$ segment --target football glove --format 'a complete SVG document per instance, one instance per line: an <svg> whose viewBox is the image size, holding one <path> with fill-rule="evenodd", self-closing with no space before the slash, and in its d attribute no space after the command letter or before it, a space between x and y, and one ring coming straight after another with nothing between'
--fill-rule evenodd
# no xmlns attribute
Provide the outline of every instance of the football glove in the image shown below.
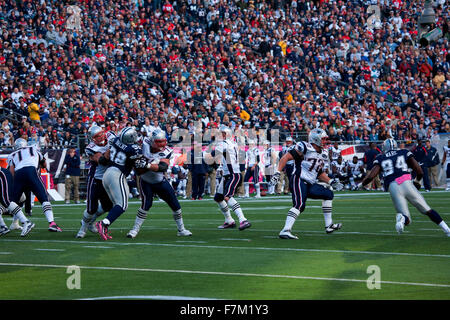
<svg viewBox="0 0 450 320"><path fill-rule="evenodd" d="M414 179L413 183L417 190L420 190L421 186L421 183L419 181L415 180Z"/></svg>
<svg viewBox="0 0 450 320"><path fill-rule="evenodd" d="M134 163L135 168L140 169L147 169L150 165L145 158L138 158L140 159L136 159L135 164Z"/></svg>
<svg viewBox="0 0 450 320"><path fill-rule="evenodd" d="M278 181L279 183L280 177L280 172L278 171L276 172L275 172L270 181L270 184L273 186L277 185Z"/></svg>
<svg viewBox="0 0 450 320"><path fill-rule="evenodd" d="M333 190L337 191L341 191L343 189L344 185L341 183L340 183L339 179L335 179L337 178L333 179L329 182L330 186L334 189Z"/></svg>

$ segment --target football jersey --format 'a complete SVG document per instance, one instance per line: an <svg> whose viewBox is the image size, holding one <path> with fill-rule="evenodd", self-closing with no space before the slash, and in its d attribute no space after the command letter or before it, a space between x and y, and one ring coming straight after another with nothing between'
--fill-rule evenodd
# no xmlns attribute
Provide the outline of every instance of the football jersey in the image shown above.
<svg viewBox="0 0 450 320"><path fill-rule="evenodd" d="M162 159L171 159L173 153L171 149L167 147L160 151L152 153L151 148L151 143L149 138L145 138L143 142L143 154L149 161L150 164L154 161L158 161ZM153 184L163 181L164 177L164 172L147 171L140 176L145 182ZM178 169L182 169L181 165Z"/></svg>
<svg viewBox="0 0 450 320"><path fill-rule="evenodd" d="M447 166L445 165L450 164L450 148L448 146L444 146L444 152L446 155L446 160L444 165Z"/></svg>
<svg viewBox="0 0 450 320"><path fill-rule="evenodd" d="M236 173L240 173L240 168L238 160L238 147L237 143L231 140L225 140L220 142L219 142L215 149L215 153L219 153L222 154L221 161L222 166L224 175L227 175Z"/></svg>
<svg viewBox="0 0 450 320"><path fill-rule="evenodd" d="M348 164L349 170L350 168L350 173L353 175L359 175L363 172L361 172L361 167L364 165L362 161L360 160L358 160L355 164L353 161L349 161Z"/></svg>
<svg viewBox="0 0 450 320"><path fill-rule="evenodd" d="M348 173L346 171L347 165L348 165L346 161L342 161L339 165L339 162L337 161L333 161L331 164L331 166L336 168L337 175L338 174L342 176L344 176Z"/></svg>
<svg viewBox="0 0 450 320"><path fill-rule="evenodd" d="M294 161L294 174L300 174L301 179L311 184L317 183L317 178L323 171L325 166L328 162L328 151L324 149L319 153L314 148L311 144L303 142L299 142L289 150L295 149L303 153L304 157L302 161Z"/></svg>
<svg viewBox="0 0 450 320"><path fill-rule="evenodd" d="M390 184L396 179L402 176L411 172L411 169L408 167L407 160L413 156L412 152L408 150L404 149L398 150L392 150L384 154L381 154L376 157L374 161L374 166L379 164L384 181L384 187L387 192Z"/></svg>
<svg viewBox="0 0 450 320"><path fill-rule="evenodd" d="M113 132L109 131L106 135L107 139L107 144L104 146L99 146L92 142L86 147L85 152L88 157L89 157L97 153L99 153L104 154L110 147L111 143L116 136ZM103 175L107 168L107 166L105 166L93 161L90 161L90 167L89 171L88 176L93 177L95 179L103 179Z"/></svg>
<svg viewBox="0 0 450 320"><path fill-rule="evenodd" d="M295 146L295 144L289 147L287 146L283 146L282 149L280 156L280 158L285 154L291 149ZM289 166L293 166L294 164L294 160L290 160L288 161L287 161L286 165Z"/></svg>
<svg viewBox="0 0 450 320"><path fill-rule="evenodd" d="M33 167L36 169L38 169L40 161L44 158L42 154L38 151L37 145L31 145L33 146L28 146L17 150L10 154L9 154L7 159L8 165L13 165L16 172L17 171L25 167Z"/></svg>
<svg viewBox="0 0 450 320"><path fill-rule="evenodd" d="M257 147L253 147L253 148L247 150L246 155L247 153L248 167L251 167L256 164L260 161L260 153L258 148Z"/></svg>
<svg viewBox="0 0 450 320"><path fill-rule="evenodd" d="M111 143L110 148L110 165L116 167L121 170L124 175L127 176L130 174L133 168L135 160L138 158L141 152L138 146L134 144L126 144L122 143L118 137L115 137Z"/></svg>
<svg viewBox="0 0 450 320"><path fill-rule="evenodd" d="M273 154L273 150L272 148L268 148L264 153L264 158L263 160L266 168L271 166L274 165L274 160L272 156Z"/></svg>

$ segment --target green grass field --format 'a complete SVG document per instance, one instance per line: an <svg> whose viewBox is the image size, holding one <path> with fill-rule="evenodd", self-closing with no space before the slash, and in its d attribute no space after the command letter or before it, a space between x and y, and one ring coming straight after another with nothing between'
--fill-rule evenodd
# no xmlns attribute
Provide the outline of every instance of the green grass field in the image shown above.
<svg viewBox="0 0 450 320"><path fill-rule="evenodd" d="M332 234L325 234L321 202L308 200L307 208L294 225L293 233L299 234L300 240L284 240L277 238L291 204L290 197L251 199L238 199L253 227L243 231L236 229L218 230L217 226L223 223L223 217L213 200L181 202L186 227L193 232L193 237L178 237L171 212L165 203L156 201L137 239L127 239L126 234L133 225L139 203L133 200L128 209L111 227L113 240L103 242L97 234L88 233L84 239L76 239L75 235L79 228L84 205L54 204L55 220L63 229L63 233L50 233L39 205L34 208L32 219L37 226L25 239L16 230L0 238L0 299L101 299L107 297L114 299L144 298L181 299L200 298L204 299L263 300L338 299L450 299L450 239L433 223L411 206L413 222L401 236L395 232L395 213L389 196L385 193L346 193L337 194L333 204L333 222L343 222L343 229ZM428 202L450 224L450 193L439 191L423 194ZM380 273L380 289L368 289L367 281L372 275L369 266L378 266ZM79 267L80 288L68 289L74 278L67 268L74 265ZM9 226L11 219L8 215L5 219Z"/></svg>

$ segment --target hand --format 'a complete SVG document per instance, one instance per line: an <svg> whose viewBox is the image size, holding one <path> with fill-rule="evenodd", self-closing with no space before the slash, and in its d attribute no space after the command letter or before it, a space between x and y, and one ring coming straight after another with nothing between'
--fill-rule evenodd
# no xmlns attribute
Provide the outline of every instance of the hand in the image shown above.
<svg viewBox="0 0 450 320"><path fill-rule="evenodd" d="M333 189L333 190L337 191L341 191L344 187L345 186L341 183L340 183L339 179L338 179L334 178L336 179L331 179L329 183L330 185Z"/></svg>
<svg viewBox="0 0 450 320"><path fill-rule="evenodd" d="M147 168L148 164L147 160L145 158L141 158L136 160L134 165L135 167L135 168L139 169L143 169Z"/></svg>
<svg viewBox="0 0 450 320"><path fill-rule="evenodd" d="M275 172L270 181L270 184L273 186L277 185L278 181L279 183L280 177L280 172L278 171L276 172Z"/></svg>

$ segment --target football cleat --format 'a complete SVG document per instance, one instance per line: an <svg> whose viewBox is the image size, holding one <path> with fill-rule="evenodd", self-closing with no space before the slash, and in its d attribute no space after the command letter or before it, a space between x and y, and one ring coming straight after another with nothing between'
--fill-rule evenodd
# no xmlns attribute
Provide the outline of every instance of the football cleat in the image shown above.
<svg viewBox="0 0 450 320"><path fill-rule="evenodd" d="M108 227L107 225L102 222L104 221L101 221L97 222L96 225L95 225L97 229L101 239L107 241L105 240L112 239L112 238L108 233Z"/></svg>
<svg viewBox="0 0 450 320"><path fill-rule="evenodd" d="M53 220L49 225L49 226L48 230L52 232L62 232L62 230Z"/></svg>
<svg viewBox="0 0 450 320"><path fill-rule="evenodd" d="M336 224L332 224L326 227L325 228L326 233L331 233L342 228L342 223L338 223Z"/></svg>
<svg viewBox="0 0 450 320"><path fill-rule="evenodd" d="M35 224L29 221L27 221L23 223L23 228L21 233L21 237L25 237L35 226Z"/></svg>
<svg viewBox="0 0 450 320"><path fill-rule="evenodd" d="M405 217L401 214L400 213L396 215L396 226L395 226L398 233L399 234L403 233L405 224Z"/></svg>
<svg viewBox="0 0 450 320"><path fill-rule="evenodd" d="M134 228L130 230L127 235L127 238L132 238L132 239L136 237L139 231L139 229Z"/></svg>
<svg viewBox="0 0 450 320"><path fill-rule="evenodd" d="M10 225L9 229L12 230L22 230L22 226L19 225L19 221L18 220L14 220L12 224Z"/></svg>
<svg viewBox="0 0 450 320"><path fill-rule="evenodd" d="M247 220L244 220L246 221L242 221L240 224L239 229L241 231L243 230L251 227L251 223Z"/></svg>
<svg viewBox="0 0 450 320"><path fill-rule="evenodd" d="M279 234L279 238L284 239L298 239L298 236L292 234L290 230L282 230Z"/></svg>
<svg viewBox="0 0 450 320"><path fill-rule="evenodd" d="M86 232L82 230L79 230L76 236L76 238L84 238L86 234Z"/></svg>
<svg viewBox="0 0 450 320"><path fill-rule="evenodd" d="M218 225L218 229L222 229L235 228L236 226L236 225L235 221L234 221L230 223L226 222L223 224L219 226Z"/></svg>
<svg viewBox="0 0 450 320"><path fill-rule="evenodd" d="M94 222L92 222L88 224L88 227L87 227L90 232L94 233L98 233L98 231Z"/></svg>
<svg viewBox="0 0 450 320"><path fill-rule="evenodd" d="M192 234L189 230L185 229L182 230L177 232L177 236L191 236Z"/></svg>
<svg viewBox="0 0 450 320"><path fill-rule="evenodd" d="M0 225L0 236L4 235L10 232L11 231L6 225L2 225L1 227Z"/></svg>

